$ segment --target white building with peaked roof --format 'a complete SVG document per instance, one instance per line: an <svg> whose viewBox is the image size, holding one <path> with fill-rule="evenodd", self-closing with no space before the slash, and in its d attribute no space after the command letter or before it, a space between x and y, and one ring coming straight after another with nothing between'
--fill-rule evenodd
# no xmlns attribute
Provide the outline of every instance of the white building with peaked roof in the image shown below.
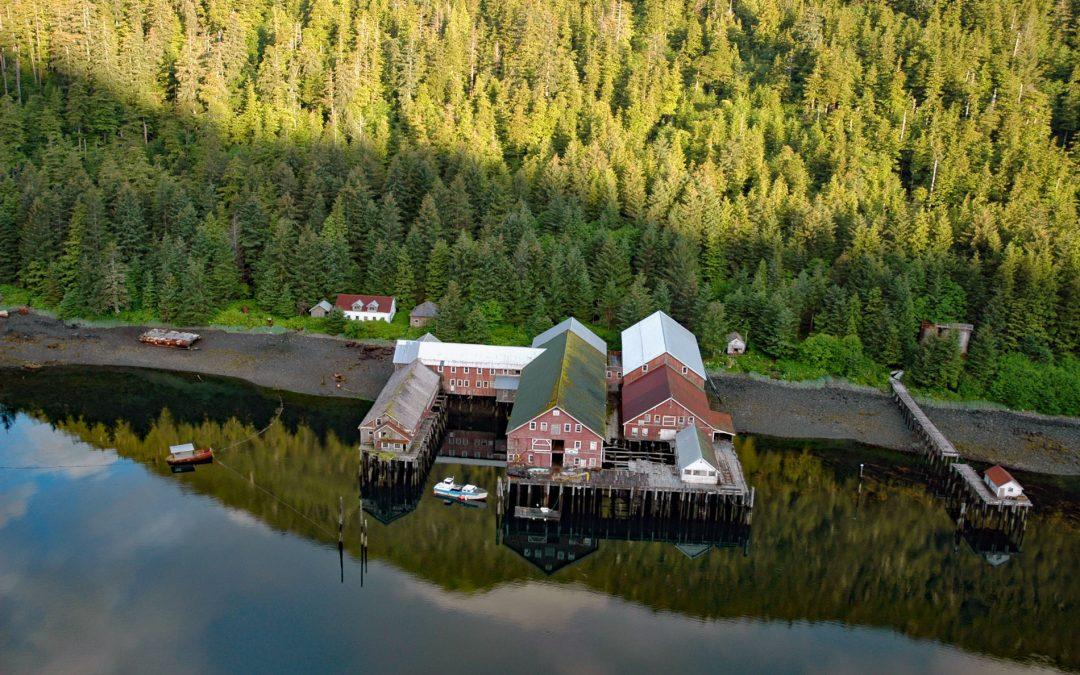
<svg viewBox="0 0 1080 675"><path fill-rule="evenodd" d="M623 386L645 375L652 369L667 366L686 377L700 387L704 385L707 375L696 337L687 329L663 312L658 311L624 330L621 335L622 345Z"/></svg>
<svg viewBox="0 0 1080 675"><path fill-rule="evenodd" d="M717 484L719 477L719 471L713 447L709 439L695 426L689 426L676 433L674 440L676 459L680 478L683 482L699 484Z"/></svg>
<svg viewBox="0 0 1080 675"><path fill-rule="evenodd" d="M1000 465L996 465L986 470L984 474L984 481L988 488L996 497L1003 498L1013 498L1023 496L1023 488L1009 472Z"/></svg>

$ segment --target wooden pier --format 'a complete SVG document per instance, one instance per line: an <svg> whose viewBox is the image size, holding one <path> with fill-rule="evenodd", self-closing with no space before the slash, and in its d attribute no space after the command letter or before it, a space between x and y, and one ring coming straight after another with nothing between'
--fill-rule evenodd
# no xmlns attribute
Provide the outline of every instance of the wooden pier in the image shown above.
<svg viewBox="0 0 1080 675"><path fill-rule="evenodd" d="M893 398L899 407L908 426L914 431L920 442L921 449L936 463L946 464L959 460L961 456L952 444L929 419L912 397L905 386L900 381L898 376L893 376L889 380L893 393Z"/></svg>
<svg viewBox="0 0 1080 675"><path fill-rule="evenodd" d="M1018 552L1022 544L1027 518L1033 503L1025 496L1011 497L999 497L992 493L973 467L965 463L952 463L947 489L946 500L947 511L956 521L958 535L971 540L1003 542L1002 552L1013 553Z"/></svg>
<svg viewBox="0 0 1080 675"><path fill-rule="evenodd" d="M545 507L559 511L564 515L585 515L601 519L657 518L675 521L723 521L736 520L749 524L755 495L754 488L748 488L730 442L718 442L716 446L721 481L717 484L686 483L680 480L675 466L652 461L630 460L627 468L584 472L510 476L505 487L499 485L500 513L510 513L519 506L531 508Z"/></svg>
<svg viewBox="0 0 1080 675"><path fill-rule="evenodd" d="M1027 515L1033 503L1025 496L1011 497L997 497L989 488L973 467L961 461L962 457L952 444L929 419L900 381L902 372L889 378L894 400L900 408L906 422L919 439L920 447L931 463L930 485L936 494L944 498L947 511L957 524L957 536L973 541L1001 540L1007 543L1007 552L1018 552L1025 531Z"/></svg>

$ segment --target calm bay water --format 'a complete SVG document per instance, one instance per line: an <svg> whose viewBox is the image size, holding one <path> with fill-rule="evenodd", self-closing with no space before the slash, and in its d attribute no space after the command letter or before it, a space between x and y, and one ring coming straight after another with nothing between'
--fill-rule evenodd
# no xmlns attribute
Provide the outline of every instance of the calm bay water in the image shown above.
<svg viewBox="0 0 1080 675"><path fill-rule="evenodd" d="M0 672L51 672L557 671L983 672L1080 668L1080 586L1075 582L1080 546L1076 482L1022 475L1038 504L1020 552L995 565L960 537L914 461L874 449L744 439L738 451L758 498L748 542L703 552L663 542L582 541L549 573L503 541L493 510L444 505L425 490L415 509L383 525L372 517L367 569L361 564L354 429L364 404L276 395L227 381L160 373L84 370L11 373L0 383L0 551ZM163 458L167 445L192 440L224 449L267 426L283 402L282 419L249 442L220 453L220 462L188 474L170 474ZM494 489L497 468L439 465L429 483L449 474ZM340 496L347 506L346 548L339 561L336 523ZM860 490L859 463L867 465Z"/></svg>

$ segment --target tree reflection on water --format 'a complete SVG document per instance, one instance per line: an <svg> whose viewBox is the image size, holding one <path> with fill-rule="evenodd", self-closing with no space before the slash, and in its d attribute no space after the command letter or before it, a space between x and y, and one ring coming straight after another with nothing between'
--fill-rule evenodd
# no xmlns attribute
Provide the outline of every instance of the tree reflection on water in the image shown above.
<svg viewBox="0 0 1080 675"><path fill-rule="evenodd" d="M742 618L878 626L1000 657L1030 661L1036 655L1061 668L1080 668L1074 642L1079 595L1073 572L1080 555L1074 482L1044 495L1030 521L1022 552L1009 558L978 555L967 541L957 542L950 517L925 484L922 467L912 459L875 449L815 443L784 443L751 437L739 440L738 452L757 497L748 546L707 547L589 537L564 542L564 558L538 561L524 556L520 536L504 542L493 510L448 506L430 495L430 484L448 474L494 491L497 467L436 465L413 510L382 524L370 519L369 555L451 590L470 594L525 579L545 578L551 583L581 586L663 610L705 619ZM255 517L269 527L336 547L339 497L348 505L344 547L350 556L360 555L360 518L354 427L366 408L364 403L290 398L281 421L248 442L221 454L231 471L215 464L173 476L164 460L168 445L191 441L221 449L248 437L268 422L278 404L277 395L227 381L158 373L100 371L73 381L71 372L47 371L24 377L0 393L5 416L23 412L101 449L111 449L158 475ZM1055 481L1026 477L1033 490ZM867 465L860 489L859 464Z"/></svg>

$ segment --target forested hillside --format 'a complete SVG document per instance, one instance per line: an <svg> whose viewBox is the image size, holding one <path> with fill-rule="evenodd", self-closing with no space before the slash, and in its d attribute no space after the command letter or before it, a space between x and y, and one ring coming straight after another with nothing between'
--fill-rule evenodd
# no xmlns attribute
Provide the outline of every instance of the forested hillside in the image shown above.
<svg viewBox="0 0 1080 675"><path fill-rule="evenodd" d="M230 300L244 298L277 315L290 315L336 292L394 293L408 306L426 298L442 300L441 336L477 338L505 323L536 329L569 314L617 329L659 307L697 331L712 353L730 328L744 331L754 352L846 375L866 357L877 364L913 367L920 384L1015 402L1014 377L1040 392L1080 378L1080 237L1076 138L1080 123L1077 3L1066 0L642 0L111 0L8 0L0 10L3 93L0 111L0 279L73 316L139 311L176 323L199 323ZM969 321L977 325L969 359L962 364L951 344L918 346L919 321ZM1080 401L1025 404L1053 412L1080 410Z"/></svg>

